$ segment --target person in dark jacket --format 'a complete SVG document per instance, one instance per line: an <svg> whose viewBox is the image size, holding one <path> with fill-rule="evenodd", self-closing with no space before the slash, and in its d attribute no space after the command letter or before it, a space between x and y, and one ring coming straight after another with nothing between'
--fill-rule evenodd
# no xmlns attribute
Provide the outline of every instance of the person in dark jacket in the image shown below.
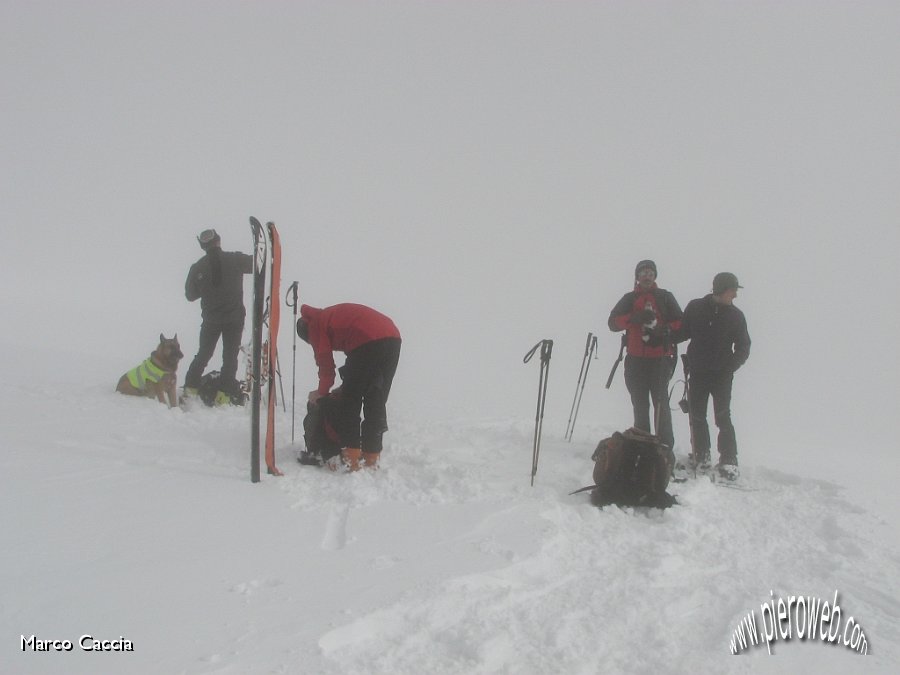
<svg viewBox="0 0 900 675"><path fill-rule="evenodd" d="M363 466L376 468L383 448L383 433L388 430L386 405L399 360L401 341L399 330L390 318L371 308L360 304L344 303L324 308L302 305L296 327L298 336L312 346L318 370L318 387L309 393L309 401L315 401L329 394L335 382L335 365L333 352L340 351L346 354L345 364L339 370L342 380L336 398L340 401L335 424L342 448L341 461L352 472ZM337 463L328 468L338 469ZM360 411L364 419L360 425Z"/></svg>
<svg viewBox="0 0 900 675"><path fill-rule="evenodd" d="M712 293L687 304L680 329L672 336L679 342L690 340L687 352L689 371L689 396L693 451L692 462L700 469L709 469L711 443L707 420L708 400L712 396L715 423L718 428L717 449L719 454L718 473L725 478L733 481L738 475L737 442L731 415L731 400L734 373L748 360L751 342L744 313L733 304L740 287L736 275L724 271L714 276Z"/></svg>
<svg viewBox="0 0 900 675"><path fill-rule="evenodd" d="M240 252L222 252L220 237L214 229L206 229L198 237L198 241L205 255L191 266L185 284L185 296L190 303L200 298L202 319L198 351L187 371L184 384L186 397L196 396L205 369L214 352L220 336L222 340L222 367L220 372L219 389L216 396L216 404L225 404L240 396L240 389L236 378L238 358L246 313L243 301L243 276L252 272L253 256Z"/></svg>
<svg viewBox="0 0 900 675"><path fill-rule="evenodd" d="M668 400L668 384L675 367L674 348L668 334L681 326L682 310L672 293L656 286L657 268L653 260L642 260L635 267L635 289L625 294L614 307L609 315L608 326L612 332L624 331L627 350L624 366L625 382L631 397L634 417L634 427L651 433L650 405L651 399L655 412L655 433L669 449L669 457L674 469L674 438Z"/></svg>

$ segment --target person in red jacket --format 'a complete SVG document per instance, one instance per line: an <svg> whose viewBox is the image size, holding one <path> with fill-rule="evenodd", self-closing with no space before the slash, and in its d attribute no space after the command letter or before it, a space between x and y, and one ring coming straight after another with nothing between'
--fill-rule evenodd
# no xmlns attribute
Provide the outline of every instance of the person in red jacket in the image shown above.
<svg viewBox="0 0 900 675"><path fill-rule="evenodd" d="M313 348L319 379L318 387L309 393L309 400L313 402L330 393L335 381L336 372L333 352L340 351L346 353L346 361L339 371L343 382L338 390L339 409L335 428L342 444L341 456L343 464L352 472L363 466L375 468L380 457L383 433L388 430L386 404L399 360L401 341L399 330L390 318L371 308L360 304L343 303L324 308L302 305L296 328L298 336ZM364 418L360 425L360 411Z"/></svg>
<svg viewBox="0 0 900 675"><path fill-rule="evenodd" d="M672 293L656 286L657 268L653 260L642 260L635 267L635 285L633 290L623 296L610 313L608 323L611 332L626 331L627 354L624 365L626 385L631 397L634 416L634 427L650 432L650 399L655 409L655 434L669 447L670 459L674 468L674 440L671 416L668 403L668 383L675 368L673 344L669 338L669 333L681 327L682 311Z"/></svg>

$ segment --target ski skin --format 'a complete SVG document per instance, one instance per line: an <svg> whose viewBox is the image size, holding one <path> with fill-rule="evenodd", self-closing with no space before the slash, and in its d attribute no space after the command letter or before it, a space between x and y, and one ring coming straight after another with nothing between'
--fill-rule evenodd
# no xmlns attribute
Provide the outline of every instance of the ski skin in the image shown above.
<svg viewBox="0 0 900 675"><path fill-rule="evenodd" d="M280 323L280 301L281 248L279 235L274 223L270 221L266 225L271 253L270 260L270 274L268 336L268 385L267 422L265 444L265 459L267 467L267 472L271 475L282 476L282 472L276 467L274 450L275 434L276 387L277 367L277 340Z"/></svg>
<svg viewBox="0 0 900 675"><path fill-rule="evenodd" d="M254 260L253 265L252 345L251 364L251 483L260 482L260 413L261 395L260 374L261 364L263 301L265 281L266 246L265 235L261 224L257 218L251 216L249 220L253 237Z"/></svg>

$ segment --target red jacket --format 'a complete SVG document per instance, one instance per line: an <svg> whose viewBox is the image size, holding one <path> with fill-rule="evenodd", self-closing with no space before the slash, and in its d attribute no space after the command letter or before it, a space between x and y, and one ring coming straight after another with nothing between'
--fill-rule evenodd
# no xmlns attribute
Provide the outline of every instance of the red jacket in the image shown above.
<svg viewBox="0 0 900 675"><path fill-rule="evenodd" d="M313 349L316 363L319 370L319 393L326 396L335 382L335 367L333 351L348 353L371 341L389 338L400 338L399 330L390 318L364 305L348 303L343 303L321 309L305 305L300 308L301 317L306 320L309 331L309 342Z"/></svg>
<svg viewBox="0 0 900 675"><path fill-rule="evenodd" d="M629 323L630 316L636 311L642 310L648 307L654 311L658 322L673 332L681 328L682 311L674 297L669 291L658 288L655 283L646 292L636 284L634 291L625 294L611 311L608 321L609 329L615 332L626 330L627 338L627 350L629 355L648 358L657 358L674 353L671 344L666 352L661 345L651 345L644 341L644 326Z"/></svg>

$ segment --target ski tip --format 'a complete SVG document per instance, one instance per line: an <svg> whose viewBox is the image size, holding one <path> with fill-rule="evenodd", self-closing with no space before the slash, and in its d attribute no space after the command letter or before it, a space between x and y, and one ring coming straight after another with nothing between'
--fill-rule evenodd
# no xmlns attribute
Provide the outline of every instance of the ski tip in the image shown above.
<svg viewBox="0 0 900 675"><path fill-rule="evenodd" d="M250 216L249 221L252 227L257 228L261 228L261 225L259 220L254 216Z"/></svg>

